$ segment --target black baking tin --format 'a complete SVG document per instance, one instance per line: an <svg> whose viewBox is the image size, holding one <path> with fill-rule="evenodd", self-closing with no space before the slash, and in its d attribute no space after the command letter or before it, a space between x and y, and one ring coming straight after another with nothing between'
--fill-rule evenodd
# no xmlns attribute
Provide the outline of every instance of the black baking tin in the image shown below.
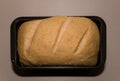
<svg viewBox="0 0 120 81"><path fill-rule="evenodd" d="M31 66L25 66L21 65L21 62L20 64L17 48L17 36L18 30L21 24L27 21L38 19L44 19L49 17L21 17L17 18L12 22L11 27L10 36L11 34L11 56L12 66L15 73L21 76L96 76L103 72L105 64L106 56L106 26L104 20L97 16L83 16L89 18L94 21L97 25L99 29L100 33L101 40L100 41L100 47L98 57L98 62L96 66L35 66L29 67Z"/></svg>

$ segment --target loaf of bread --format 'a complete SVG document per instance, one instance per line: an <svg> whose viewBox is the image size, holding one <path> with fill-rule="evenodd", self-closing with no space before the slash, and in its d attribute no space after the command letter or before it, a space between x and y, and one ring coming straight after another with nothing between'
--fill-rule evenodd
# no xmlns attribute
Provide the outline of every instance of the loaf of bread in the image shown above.
<svg viewBox="0 0 120 81"><path fill-rule="evenodd" d="M20 62L26 65L81 65L94 66L97 64L99 47L100 43L100 34L97 26L93 21L88 18L82 17L74 17L60 16L57 16L53 17L40 20L34 20L28 21L23 23L18 30L18 37L17 41L18 45L18 53L20 58Z"/></svg>

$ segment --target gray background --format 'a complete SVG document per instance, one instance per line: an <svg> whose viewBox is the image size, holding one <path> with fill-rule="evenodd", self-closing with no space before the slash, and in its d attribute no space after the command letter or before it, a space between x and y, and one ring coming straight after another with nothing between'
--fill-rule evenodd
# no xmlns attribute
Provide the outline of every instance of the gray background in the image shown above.
<svg viewBox="0 0 120 81"><path fill-rule="evenodd" d="M0 0L0 81L57 81L82 81L120 81L120 59L119 61L120 55L120 47L119 49L120 43L119 44L120 39L120 35L119 37L120 31L120 7L120 0ZM86 15L96 15L102 17L105 21L107 25L107 56L106 67L104 71L101 75L94 77L23 77L16 75L13 71L11 67L10 52L10 26L12 22L16 17L23 16L54 16L57 15L75 15L79 16Z"/></svg>

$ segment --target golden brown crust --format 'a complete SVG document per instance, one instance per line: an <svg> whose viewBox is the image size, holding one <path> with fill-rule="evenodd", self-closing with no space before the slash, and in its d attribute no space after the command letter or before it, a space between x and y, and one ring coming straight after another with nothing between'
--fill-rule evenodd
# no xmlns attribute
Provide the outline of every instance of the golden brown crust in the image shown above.
<svg viewBox="0 0 120 81"><path fill-rule="evenodd" d="M18 41L17 39L18 43L18 51L21 58L21 61L24 61L25 64L29 64L29 55L28 50L29 52L29 47L31 43L33 37L38 25L39 25L41 20L32 20L34 21L29 21L22 24L19 29L18 34Z"/></svg>
<svg viewBox="0 0 120 81"><path fill-rule="evenodd" d="M97 61L98 51L99 50L100 36L99 31L96 24L94 22L87 18L83 17L73 17L59 16L55 16L57 17L48 18L40 21L40 20L26 22L22 25L21 26L18 32L18 51L20 56L23 60L23 64L28 64L25 62L27 62L34 65L87 65L89 66L96 65ZM27 44L24 43L28 42L27 43Z"/></svg>

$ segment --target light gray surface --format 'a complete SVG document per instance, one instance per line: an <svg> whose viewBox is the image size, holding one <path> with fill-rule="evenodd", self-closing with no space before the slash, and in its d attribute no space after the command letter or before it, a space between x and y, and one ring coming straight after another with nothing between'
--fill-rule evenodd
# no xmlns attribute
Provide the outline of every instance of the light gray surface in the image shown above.
<svg viewBox="0 0 120 81"><path fill-rule="evenodd" d="M119 49L120 43L119 44L120 39L120 35L119 37L120 31L120 1L118 0L25 0L0 0L0 81L57 81L102 81L120 81L120 59L119 61L120 55L120 47ZM101 17L106 21L107 27L107 56L106 67L104 71L101 75L94 77L23 77L16 75L13 71L11 67L10 52L10 27L11 23L16 17L23 16L54 16L57 15L76 15L80 16L85 15L96 15Z"/></svg>

